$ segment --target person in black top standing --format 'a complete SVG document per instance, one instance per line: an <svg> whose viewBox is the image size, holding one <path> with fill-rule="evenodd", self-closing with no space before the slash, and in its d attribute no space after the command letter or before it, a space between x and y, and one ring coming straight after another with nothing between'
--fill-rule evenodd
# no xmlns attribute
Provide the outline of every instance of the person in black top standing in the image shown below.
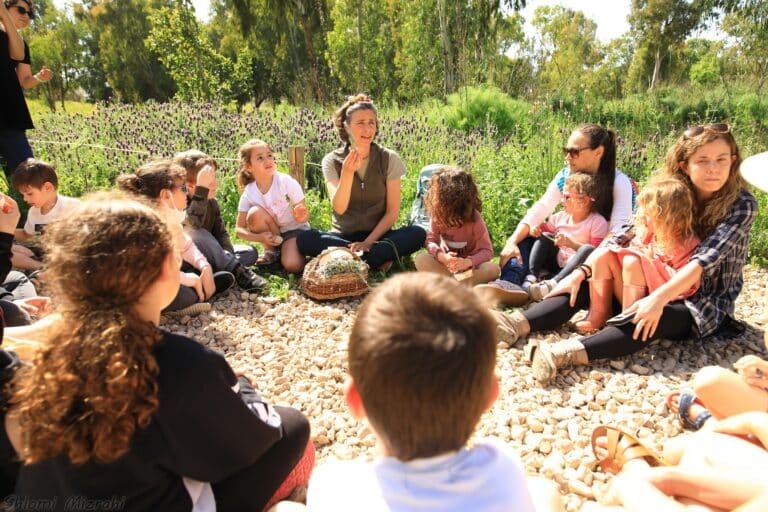
<svg viewBox="0 0 768 512"><path fill-rule="evenodd" d="M17 511L27 504L52 503L55 510L87 509L187 511L191 510L260 511L307 482L314 459L307 418L293 408L273 407L261 398L247 379L235 375L223 356L186 337L159 330L160 313L175 297L179 284L180 254L175 250L168 225L149 207L115 194L104 193L87 200L68 217L50 226L43 235L52 290L60 317L29 366L18 371L6 428L23 461L14 495Z"/></svg>
<svg viewBox="0 0 768 512"><path fill-rule="evenodd" d="M6 175L9 179L19 163L33 156L32 150L26 137L26 131L34 127L23 93L23 89L30 89L51 79L53 75L51 71L44 67L36 74L31 73L29 47L17 32L28 26L35 12L31 0L6 0L0 7L0 91L0 96L4 104L0 112L0 155Z"/></svg>

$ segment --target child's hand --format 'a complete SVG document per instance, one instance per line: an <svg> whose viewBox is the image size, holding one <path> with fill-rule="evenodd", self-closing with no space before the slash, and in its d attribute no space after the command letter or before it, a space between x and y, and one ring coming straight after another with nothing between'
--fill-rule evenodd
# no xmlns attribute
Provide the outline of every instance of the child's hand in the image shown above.
<svg viewBox="0 0 768 512"><path fill-rule="evenodd" d="M540 226L537 226L530 229L530 236L537 238L541 236L542 230Z"/></svg>
<svg viewBox="0 0 768 512"><path fill-rule="evenodd" d="M0 232L11 234L14 234L20 216L20 212L16 201L11 197L4 194L0 194L0 221Z"/></svg>
<svg viewBox="0 0 768 512"><path fill-rule="evenodd" d="M564 247L573 248L574 243L572 239L567 235L563 233L558 232L555 236L555 245L558 247Z"/></svg>
<svg viewBox="0 0 768 512"><path fill-rule="evenodd" d="M38 319L42 318L50 313L52 309L51 301L49 297L41 296L33 297L25 299L14 300L13 302L30 315L34 316Z"/></svg>
<svg viewBox="0 0 768 512"><path fill-rule="evenodd" d="M201 186L206 188L210 190L215 188L214 185L216 181L215 170L213 166L209 165L205 165L197 174L196 186Z"/></svg>
<svg viewBox="0 0 768 512"><path fill-rule="evenodd" d="M309 218L309 213L307 208L303 201L293 206L293 216L296 222L303 223L307 222Z"/></svg>
<svg viewBox="0 0 768 512"><path fill-rule="evenodd" d="M212 268L210 265L202 268L200 275L200 279L202 286L204 294L204 300L208 300L216 291Z"/></svg>
<svg viewBox="0 0 768 512"><path fill-rule="evenodd" d="M768 362L754 355L748 355L739 359L733 366L749 385L768 390Z"/></svg>
<svg viewBox="0 0 768 512"><path fill-rule="evenodd" d="M472 267L472 261L468 258L451 257L446 264L446 268L452 273L456 273L461 272L468 269Z"/></svg>

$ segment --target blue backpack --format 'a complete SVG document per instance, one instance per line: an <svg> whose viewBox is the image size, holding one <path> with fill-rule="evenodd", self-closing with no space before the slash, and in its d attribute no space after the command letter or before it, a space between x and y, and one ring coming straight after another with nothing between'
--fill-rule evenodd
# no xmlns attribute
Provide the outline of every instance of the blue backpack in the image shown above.
<svg viewBox="0 0 768 512"><path fill-rule="evenodd" d="M430 217L425 206L424 201L428 188L430 179L433 173L441 168L446 167L442 164L431 164L421 168L416 185L416 193L413 202L410 215L410 224L422 227L425 231L429 229Z"/></svg>

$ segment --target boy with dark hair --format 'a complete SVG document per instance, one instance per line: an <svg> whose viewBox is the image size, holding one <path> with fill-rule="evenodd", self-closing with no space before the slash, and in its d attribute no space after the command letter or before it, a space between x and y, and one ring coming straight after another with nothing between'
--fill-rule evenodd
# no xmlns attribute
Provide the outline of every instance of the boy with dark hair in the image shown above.
<svg viewBox="0 0 768 512"><path fill-rule="evenodd" d="M46 225L69 214L79 204L79 200L58 194L58 178L54 167L48 163L32 158L28 158L17 167L12 177L12 185L30 206L24 226L15 230L15 241L30 241L43 232ZM13 248L13 266L26 270L36 270L42 267L42 263L36 255L28 248L14 243Z"/></svg>
<svg viewBox="0 0 768 512"><path fill-rule="evenodd" d="M185 231L212 265L214 270L231 272L235 277L238 286L247 291L260 291L267 282L263 279L247 267L256 263L258 254L253 247L243 245L233 246L221 215L220 207L215 197L218 186L216 175L217 165L214 159L201 151L192 149L175 155L174 162L185 168L186 172L187 202Z"/></svg>
<svg viewBox="0 0 768 512"><path fill-rule="evenodd" d="M514 454L503 443L492 440L481 440L469 446L468 441L483 413L491 407L499 394L498 380L495 374L496 346L494 321L473 293L453 280L436 274L399 274L380 285L365 301L359 311L350 336L348 352L350 379L346 387L346 400L353 416L360 420L367 420L377 439L380 456L371 463L359 461L334 462L318 469L310 482L307 505L310 510L364 510L385 511L406 510L475 511L510 510L532 512L534 507L525 477Z"/></svg>

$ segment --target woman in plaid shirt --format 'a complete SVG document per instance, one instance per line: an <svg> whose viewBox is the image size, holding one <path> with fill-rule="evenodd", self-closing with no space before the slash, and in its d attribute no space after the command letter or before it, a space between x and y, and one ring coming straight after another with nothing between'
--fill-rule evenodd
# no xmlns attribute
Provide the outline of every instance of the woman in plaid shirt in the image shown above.
<svg viewBox="0 0 768 512"><path fill-rule="evenodd" d="M696 199L695 210L696 234L703 240L689 260L672 279L627 310L632 320L622 325L608 326L591 336L560 341L549 345L530 343L526 348L533 365L534 375L544 385L555 376L558 368L578 364L585 364L592 360L624 356L642 349L646 342L659 338L678 340L694 337L701 338L711 335L727 324L733 315L735 301L743 285L742 270L746 259L750 229L757 212L757 202L748 190L739 170L741 160L738 147L728 125L722 123L689 127L667 153L665 165L658 171L662 176L679 178L690 187ZM496 312L500 339L510 342L531 332L553 329L569 320L576 311L589 308L588 280L592 271L589 258L586 263L570 274L540 303L521 313L505 314ZM699 281L700 289L687 300L673 300ZM613 237L608 243L627 244L632 236ZM621 311L620 303L613 301L616 315Z"/></svg>

